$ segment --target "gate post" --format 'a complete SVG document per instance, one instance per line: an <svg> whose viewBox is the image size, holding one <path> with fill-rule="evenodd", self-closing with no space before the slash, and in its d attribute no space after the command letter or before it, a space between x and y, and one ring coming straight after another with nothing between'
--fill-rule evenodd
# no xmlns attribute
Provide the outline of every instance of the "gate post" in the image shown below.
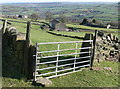
<svg viewBox="0 0 120 89"><path fill-rule="evenodd" d="M95 33L93 41L93 51L91 61L91 66L90 64L91 69L92 69L94 58L95 54L96 42L97 34L97 30L95 30Z"/></svg>
<svg viewBox="0 0 120 89"><path fill-rule="evenodd" d="M2 34L4 34L7 26L7 20L2 20L4 21L3 24L2 30Z"/></svg>
<svg viewBox="0 0 120 89"><path fill-rule="evenodd" d="M24 64L23 71L24 75L28 78L28 67L29 69L28 65L29 61L29 57L30 45L30 32L31 22L27 22L27 26L26 39L25 45L24 48L25 46L24 55Z"/></svg>

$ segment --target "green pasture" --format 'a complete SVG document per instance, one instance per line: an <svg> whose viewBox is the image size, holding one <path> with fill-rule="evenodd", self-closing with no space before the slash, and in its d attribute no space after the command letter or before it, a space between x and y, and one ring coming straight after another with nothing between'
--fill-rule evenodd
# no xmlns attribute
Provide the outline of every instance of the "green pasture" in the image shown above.
<svg viewBox="0 0 120 89"><path fill-rule="evenodd" d="M99 70L94 70L84 69L84 71L79 72L63 76L57 78L51 79L53 83L52 86L53 87L117 87L119 86L118 73L118 63L112 62L106 62L104 61L100 63L97 63L93 66L99 68ZM104 67L111 67L112 69L112 71L106 70L105 71Z"/></svg>
<svg viewBox="0 0 120 89"><path fill-rule="evenodd" d="M112 29L100 28L92 27L81 25L77 25L67 24L68 27L72 27L84 29L99 30L110 31L118 31L118 29Z"/></svg>
<svg viewBox="0 0 120 89"><path fill-rule="evenodd" d="M119 81L118 79L119 73L118 69L119 63L112 62L108 62L102 61L104 62L96 63L95 63L94 67L100 68L100 70L89 70L89 68L85 69L83 69L83 71L78 72L74 73L59 77L51 79L50 80L52 81L52 85L48 86L50 87L119 87ZM31 84L33 83L29 81L27 82L23 79L6 78L4 76L2 83L3 87L42 87L40 86L35 86ZM111 72L110 70L105 70L104 67L108 67L112 68ZM115 88L117 89L119 88Z"/></svg>
<svg viewBox="0 0 120 89"><path fill-rule="evenodd" d="M90 33L94 34L94 32L72 32L60 31L51 31L51 32L59 34L68 35L73 36L84 37L86 33Z"/></svg>

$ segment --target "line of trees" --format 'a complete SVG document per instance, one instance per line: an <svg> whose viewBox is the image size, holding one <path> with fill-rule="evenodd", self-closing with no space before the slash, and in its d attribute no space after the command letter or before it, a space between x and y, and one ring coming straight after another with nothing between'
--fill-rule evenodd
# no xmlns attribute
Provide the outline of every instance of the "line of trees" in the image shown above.
<svg viewBox="0 0 120 89"><path fill-rule="evenodd" d="M55 18L52 12L46 12L45 15L45 20L50 22L53 18L54 20ZM32 13L34 14L31 14L29 18L33 21L38 21L36 20L40 19L40 14L36 13ZM68 17L65 15L59 15L59 17L57 19L59 19L60 22L64 23L68 22Z"/></svg>
<svg viewBox="0 0 120 89"><path fill-rule="evenodd" d="M82 21L80 18L77 23L79 23L81 25L90 24L88 25L92 24L90 25L95 24L99 26L103 26L103 27L107 25L108 24L110 24L115 27L118 27L118 23L114 22L109 22L106 24L101 23L103 22L98 21L95 19L94 18L90 20L91 19L84 18ZM74 19L73 21L69 19L66 15L62 14L58 16L60 17L56 18L62 23L66 23L70 22L74 23ZM48 12L45 13L45 20L50 22L52 19L56 19L55 18L53 14L53 13L48 11ZM34 21L38 21L36 20L40 19L40 14L36 13L34 13L30 15L31 20ZM81 22L79 21L81 20Z"/></svg>

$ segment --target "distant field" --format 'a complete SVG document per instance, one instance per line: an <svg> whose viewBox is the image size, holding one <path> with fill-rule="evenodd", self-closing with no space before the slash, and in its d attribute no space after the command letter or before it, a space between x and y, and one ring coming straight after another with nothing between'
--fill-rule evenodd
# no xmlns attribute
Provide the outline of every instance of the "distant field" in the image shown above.
<svg viewBox="0 0 120 89"><path fill-rule="evenodd" d="M118 29L112 29L100 28L92 27L81 25L77 25L67 24L68 27L72 27L79 28L83 29L81 28L85 29L98 30L111 31L118 31Z"/></svg>
<svg viewBox="0 0 120 89"><path fill-rule="evenodd" d="M93 27L81 25L76 25L70 24L66 24L66 26L71 27L79 28L84 29L97 30L112 31L118 31L118 29L109 29L103 28ZM16 21L20 21L24 22L31 21L31 19L16 19L4 18L0 18L0 19L4 19ZM49 23L44 20L37 20L39 21Z"/></svg>
<svg viewBox="0 0 120 89"><path fill-rule="evenodd" d="M32 25L31 28L31 34L30 38L33 45L35 45L36 42L40 43L47 42L57 42L72 41L80 41L81 39L80 40L78 39L71 38L67 37L61 37L53 35L48 33L44 30L40 29L40 26L38 25ZM21 32L26 33L26 24L20 23L18 23L12 22L13 25L11 26L15 26L13 27L17 28L17 30ZM45 45L48 47L44 47L44 44L41 48L41 50L55 50L58 48L56 46L58 45L56 45L51 46L53 45L49 46L51 45ZM62 46L61 44L61 49L68 49L74 46L73 45L75 46L75 44L67 44L68 45L63 44ZM45 55L47 55L46 53Z"/></svg>
<svg viewBox="0 0 120 89"><path fill-rule="evenodd" d="M48 38L43 38L45 39L42 41L41 37L42 39L44 36L49 34L50 35L52 34L47 33L44 31L40 29L40 25L32 25L32 28L31 39L33 43L38 42L36 41L44 42L47 42L47 40L44 40L47 39ZM78 25L69 24L65 25L69 27L81 28L77 30L83 29L87 29L94 30L92 31L97 30L109 31L107 32L112 31L117 32L115 33L111 33L117 36L118 38L118 29L111 29L101 28L91 27L82 25ZM66 35L77 36L82 37L86 34L84 33L92 33L94 34L94 32L91 32L88 30L88 32L87 31L83 32L85 30L82 30L82 32L72 32L58 31L52 31L55 33ZM25 33L26 31L26 24L24 23L11 22L12 24L12 26L16 27L18 30ZM10 19L6 18L8 20L19 21L26 22L31 20L29 19ZM63 40L64 39L60 40L59 37L57 39L53 39L54 37L54 35L52 39L52 37L47 37L49 38L49 42L57 41L65 41ZM41 21L45 22L45 20L39 20L37 21ZM68 39L69 41L69 38L66 38L62 37L67 40ZM4 18L0 18L1 19L6 19ZM0 23L1 24L2 24L1 20ZM70 38L73 40L75 39ZM37 34L39 35L34 35ZM34 39L37 38L39 39ZM36 37L37 36L39 37Z"/></svg>
<svg viewBox="0 0 120 89"><path fill-rule="evenodd" d="M71 18L77 19L92 18L96 18L94 19L98 20L105 22L112 21L117 21L118 19L118 12L117 7L118 9L118 3L107 2L106 4L106 2L100 3L101 2L96 3L92 2L78 3L72 2L74 3L66 2L67 3L60 2L62 3L58 2L54 3L54 2L52 3L20 3L12 4L14 3L8 4L3 4L2 7L3 15L17 15L15 14L29 15L36 12L40 14L40 16L44 18L45 13L48 11L52 12L54 15L54 17L58 17L61 14L63 14ZM84 14L84 16L80 15L83 14Z"/></svg>
<svg viewBox="0 0 120 89"><path fill-rule="evenodd" d="M0 19L3 19L15 21L19 21L24 22L31 21L31 19L27 19L21 18L16 19L8 18L4 18L0 17ZM43 22L41 21L45 22L45 20L38 20L36 21L40 21Z"/></svg>
<svg viewBox="0 0 120 89"><path fill-rule="evenodd" d="M51 31L51 32L59 34L68 35L73 36L84 37L86 33L90 33L94 34L94 32L72 32L60 31Z"/></svg>
<svg viewBox="0 0 120 89"><path fill-rule="evenodd" d="M72 32L60 31L52 31L52 33L54 33L66 35L72 36L85 37L83 36L87 33L91 33L94 34L96 32L89 32L91 31L86 32L88 31L84 32ZM112 34L118 37L119 36L118 32L114 33L110 33ZM109 33L111 32L107 32Z"/></svg>
<svg viewBox="0 0 120 89"><path fill-rule="evenodd" d="M32 25L31 28L31 39L33 43L40 42L53 42L58 41L56 42L61 41L72 41L73 40L74 41L78 39L76 39L63 37L59 38L61 37L55 36L53 35L48 33L45 31L39 28L41 27L38 25ZM11 22L14 24L12 26L16 27L18 31L23 32L25 33L26 31L26 24L20 23Z"/></svg>

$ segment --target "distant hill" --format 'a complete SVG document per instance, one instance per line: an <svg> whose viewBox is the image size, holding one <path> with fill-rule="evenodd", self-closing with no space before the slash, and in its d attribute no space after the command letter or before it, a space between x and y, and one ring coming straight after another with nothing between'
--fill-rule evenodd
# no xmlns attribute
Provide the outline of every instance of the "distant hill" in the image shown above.
<svg viewBox="0 0 120 89"><path fill-rule="evenodd" d="M118 12L117 7L118 9L118 4L114 2L82 2L78 3L74 2L73 3L71 2L54 2L50 3L15 3L3 4L2 7L2 14L5 15L14 15L16 14L29 15L35 12L36 14L36 12L40 14L40 17L41 15L44 19L45 13L45 12L49 11L53 13L55 17L57 17L61 14L63 14L67 16L71 19L77 19L90 18L90 19L94 18L98 20L105 21L103 22L113 21L117 21L118 19Z"/></svg>

